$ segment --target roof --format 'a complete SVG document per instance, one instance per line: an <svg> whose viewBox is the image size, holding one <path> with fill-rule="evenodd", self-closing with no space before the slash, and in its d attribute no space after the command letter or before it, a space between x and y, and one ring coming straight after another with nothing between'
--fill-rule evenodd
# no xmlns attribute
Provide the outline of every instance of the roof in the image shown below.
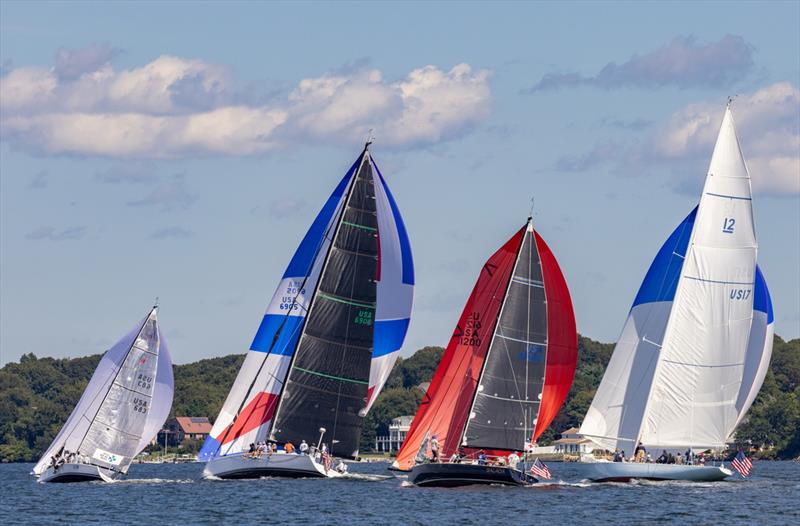
<svg viewBox="0 0 800 526"><path fill-rule="evenodd" d="M424 392L427 392L430 386L430 383L432 382L423 382L415 386L419 389Z"/></svg>
<svg viewBox="0 0 800 526"><path fill-rule="evenodd" d="M579 428L575 427L572 427L560 433L563 437L563 435L574 434L578 434L579 432Z"/></svg>
<svg viewBox="0 0 800 526"><path fill-rule="evenodd" d="M414 416L412 415L406 415L400 416L392 419L392 425L406 426L410 426L413 420Z"/></svg>
<svg viewBox="0 0 800 526"><path fill-rule="evenodd" d="M565 438L559 439L554 441L554 444L575 444L588 443L592 442L590 439L581 437L583 438Z"/></svg>
<svg viewBox="0 0 800 526"><path fill-rule="evenodd" d="M190 434L199 434L197 433L207 434L211 433L212 425L207 417L192 417L184 416L182 417L174 417L183 432Z"/></svg>

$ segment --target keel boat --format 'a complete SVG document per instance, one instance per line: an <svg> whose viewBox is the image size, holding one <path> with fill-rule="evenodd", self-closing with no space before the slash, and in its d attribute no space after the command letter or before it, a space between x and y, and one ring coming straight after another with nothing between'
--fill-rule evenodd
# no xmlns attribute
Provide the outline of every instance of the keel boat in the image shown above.
<svg viewBox="0 0 800 526"><path fill-rule="evenodd" d="M368 148L369 142L333 192L298 247L270 303L240 371L198 458L207 463L203 473L206 478L249 478L269 476L335 477L340 474L341 459L357 458L363 419L386 381L402 345L408 327L413 296L414 273L410 245L398 207ZM276 452L250 453L253 444L275 444ZM311 445L307 454L298 454L302 440Z"/></svg>
<svg viewBox="0 0 800 526"><path fill-rule="evenodd" d="M527 471L524 453L549 425L558 412L571 386L577 362L577 334L570 294L555 258L529 218L526 224L509 239L484 265L392 469L409 472L407 479L415 485L446 487L493 484L518 486L536 483L537 479Z"/></svg>
<svg viewBox="0 0 800 526"><path fill-rule="evenodd" d="M37 476L39 482L113 481L125 475L133 460L151 441L162 427L170 411L173 398L173 376L171 358L157 321L157 307L153 307L147 316L131 331L104 354L77 405L64 426L33 469L32 474Z"/></svg>
<svg viewBox="0 0 800 526"><path fill-rule="evenodd" d="M767 283L756 262L757 245L753 222L750 177L738 141L729 105L724 115L699 204L670 235L652 263L639 290L603 378L579 432L608 449L632 452L639 443L651 451L723 450L759 392L768 368L773 345L774 319ZM732 472L723 466L683 465L630 462L592 462L585 465L588 478L597 481L625 481L633 479L715 481L729 477Z"/></svg>

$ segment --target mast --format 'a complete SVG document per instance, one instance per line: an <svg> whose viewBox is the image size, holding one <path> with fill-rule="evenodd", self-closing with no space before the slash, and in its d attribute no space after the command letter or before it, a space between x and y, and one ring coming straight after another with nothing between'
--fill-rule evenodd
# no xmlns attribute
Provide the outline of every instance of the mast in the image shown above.
<svg viewBox="0 0 800 526"><path fill-rule="evenodd" d="M341 227L344 216L350 202L355 184L364 166L364 163L369 161L369 147L372 143L371 134L364 146L358 168L354 173L351 179L337 219L335 228L322 265L306 314L300 326L300 336L294 348L284 381L281 382L281 388L279 392L277 405L270 428L270 439L275 441L275 428L283 406L284 392L297 358L297 351L303 342L305 335L306 324L312 313L317 300L318 292L329 263L331 254ZM335 428L331 433L332 438L335 433Z"/></svg>

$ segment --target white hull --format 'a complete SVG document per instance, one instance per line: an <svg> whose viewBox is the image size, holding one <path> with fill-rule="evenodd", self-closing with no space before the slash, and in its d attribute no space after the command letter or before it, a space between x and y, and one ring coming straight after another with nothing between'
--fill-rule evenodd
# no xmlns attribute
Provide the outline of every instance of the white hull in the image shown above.
<svg viewBox="0 0 800 526"><path fill-rule="evenodd" d="M720 466L707 466L691 465L621 462L593 462L589 463L581 463L584 467L582 471L588 479L598 482L627 482L633 479L660 480L677 480L703 482L720 481L732 475L732 471Z"/></svg>
<svg viewBox="0 0 800 526"><path fill-rule="evenodd" d="M317 462L310 455L296 454L276 453L269 456L265 455L259 458L254 458L244 455L234 455L218 457L206 463L203 473L203 478L255 478L271 476L300 478L309 477L317 477L334 478L342 475L332 467L326 471L324 466L321 462Z"/></svg>
<svg viewBox="0 0 800 526"><path fill-rule="evenodd" d="M95 465L74 463L68 463L62 465L56 469L52 467L47 468L38 478L38 482L42 483L49 482L57 483L74 482L97 481L112 482L122 474Z"/></svg>

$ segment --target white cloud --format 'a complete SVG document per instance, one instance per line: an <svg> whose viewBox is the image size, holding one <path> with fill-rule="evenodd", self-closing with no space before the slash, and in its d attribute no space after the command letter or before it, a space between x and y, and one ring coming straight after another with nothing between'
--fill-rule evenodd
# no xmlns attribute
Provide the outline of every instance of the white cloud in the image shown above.
<svg viewBox="0 0 800 526"><path fill-rule="evenodd" d="M364 140L369 128L374 128L379 141L390 148L414 146L457 137L489 114L491 97L488 70L474 72L464 63L445 71L429 66L411 71L404 79L388 83L377 69L346 71L301 80L289 94L268 104L252 105L240 103L229 69L224 66L164 55L139 68L117 71L110 62L114 49L102 47L59 53L59 68L25 67L14 69L0 78L0 133L4 141L48 156L65 154L133 158L167 158L191 155L259 155L297 140L341 144Z"/></svg>
<svg viewBox="0 0 800 526"><path fill-rule="evenodd" d="M529 93L582 86L590 86L608 89L628 87L653 88L671 85L683 88L702 86L718 87L730 84L746 76L753 68L753 48L741 36L727 35L717 42L698 43L695 36L677 36L659 49L640 55L634 55L624 63L609 62L594 76L585 76L576 72L546 74L537 84L527 90Z"/></svg>
<svg viewBox="0 0 800 526"><path fill-rule="evenodd" d="M800 89L787 81L764 87L753 93L740 96L734 101L733 114L742 148L751 176L754 190L761 193L794 194L800 193ZM652 147L655 154L666 160L702 157L709 158L717 137L723 108L721 104L697 103L688 106L674 113L667 124L661 127L654 138Z"/></svg>
<svg viewBox="0 0 800 526"><path fill-rule="evenodd" d="M575 172L610 166L614 174L647 174L653 167L669 167L682 178L673 181L674 188L680 191L696 191L697 181L704 176L714 147L725 106L721 101L692 103L673 113L668 120L655 126L653 132L646 135L638 142L628 144L606 140L600 141L591 149L582 154L562 157L556 161L555 168L564 172ZM800 195L800 89L788 82L779 82L737 97L733 105L733 114L741 147L751 175L753 190L761 194L784 195Z"/></svg>

